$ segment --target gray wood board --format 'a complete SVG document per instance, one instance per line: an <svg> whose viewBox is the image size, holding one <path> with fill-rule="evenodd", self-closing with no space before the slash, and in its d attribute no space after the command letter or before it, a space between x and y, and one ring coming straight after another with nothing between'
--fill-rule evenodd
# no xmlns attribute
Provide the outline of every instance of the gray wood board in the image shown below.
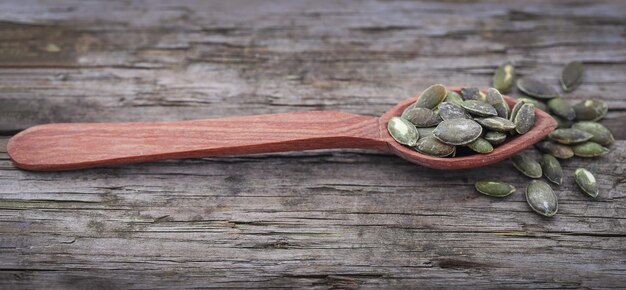
<svg viewBox="0 0 626 290"><path fill-rule="evenodd" d="M626 6L623 2L527 1L516 3L482 2L470 4L457 2L354 1L333 2L309 1L207 1L91 2L71 1L11 1L0 3L0 132L8 136L0 138L0 288L140 288L225 287L400 288L412 287L453 288L472 286L482 288L624 288L626 284L626 99L622 93L626 83ZM605 157L563 161L566 176L563 186L553 186L559 197L560 211L553 219L543 218L531 211L522 196L528 181L506 161L484 168L462 171L438 171L416 166L396 157L368 151L325 151L169 161L60 173L36 173L17 170L7 157L5 144L11 134L32 125L51 122L140 121L173 120L311 110L331 110L376 115L433 83L488 87L495 67L506 61L514 62L520 75L533 76L557 85L561 67L570 60L585 61L585 82L576 91L562 96L573 102L593 96L605 100L612 109L603 123L614 131L617 141ZM489 198L474 191L473 182L484 177L500 178L514 184L519 191L504 199ZM573 182L572 172L579 167L591 169L599 180L601 195L595 200L583 195Z"/></svg>

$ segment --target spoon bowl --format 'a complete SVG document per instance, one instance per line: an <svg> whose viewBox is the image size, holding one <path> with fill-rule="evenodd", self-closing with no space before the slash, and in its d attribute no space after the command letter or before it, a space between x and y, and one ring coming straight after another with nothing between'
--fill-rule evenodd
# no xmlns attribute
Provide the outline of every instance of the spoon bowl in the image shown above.
<svg viewBox="0 0 626 290"><path fill-rule="evenodd" d="M39 171L61 171L169 159L244 155L249 154L339 148L357 148L372 149L392 153L414 163L437 169L461 169L479 167L494 163L514 155L547 136L557 125L556 121L543 111L535 108L535 124L527 134L513 136L488 154L478 154L448 158L440 158L422 154L395 141L387 132L387 123L392 116L400 116L403 110L418 98L414 97L401 102L379 117L328 111L315 111L182 121L115 123L65 123L38 125L22 131L10 139L7 145L8 154L18 168ZM505 95L506 102L512 107L516 101ZM457 86L451 90L460 91Z"/></svg>

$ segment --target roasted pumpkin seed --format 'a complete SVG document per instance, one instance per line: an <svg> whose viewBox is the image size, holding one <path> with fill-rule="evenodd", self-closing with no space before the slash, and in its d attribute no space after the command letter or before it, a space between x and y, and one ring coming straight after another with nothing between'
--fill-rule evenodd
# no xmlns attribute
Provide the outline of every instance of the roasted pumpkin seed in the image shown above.
<svg viewBox="0 0 626 290"><path fill-rule="evenodd" d="M548 135L550 139L559 143L568 145L573 144L581 143L587 141L593 137L593 135L587 132L577 129L570 128L566 129L557 129L552 132Z"/></svg>
<svg viewBox="0 0 626 290"><path fill-rule="evenodd" d="M516 99L518 102L523 101L527 103L531 103L532 104L537 108L545 112L547 112L549 111L547 105L543 102L530 97L520 97Z"/></svg>
<svg viewBox="0 0 626 290"><path fill-rule="evenodd" d="M511 110L510 114L509 115L509 120L514 122L515 117L517 114L517 113L523 104L527 102L518 100L515 104Z"/></svg>
<svg viewBox="0 0 626 290"><path fill-rule="evenodd" d="M588 140L599 144L605 146L611 145L615 140L610 130L600 123L587 121L583 121L572 124L572 128L584 131L589 133L594 136Z"/></svg>
<svg viewBox="0 0 626 290"><path fill-rule="evenodd" d="M510 108L508 104L504 99L502 95L497 89L493 88L489 88L487 92L487 102L495 108L498 116L504 118L508 118L509 114Z"/></svg>
<svg viewBox="0 0 626 290"><path fill-rule="evenodd" d="M477 139L482 133L482 127L475 121L468 119L451 119L449 120L445 120L440 123L433 132L433 135L439 140L450 145L465 145Z"/></svg>
<svg viewBox="0 0 626 290"><path fill-rule="evenodd" d="M462 88L460 92L463 99L464 100L476 100L485 101L486 97L486 95L481 92L478 88L473 87L471 88Z"/></svg>
<svg viewBox="0 0 626 290"><path fill-rule="evenodd" d="M542 141L535 144L535 147L544 153L550 154L557 158L563 159L567 159L573 157L574 153L571 147L551 141Z"/></svg>
<svg viewBox="0 0 626 290"><path fill-rule="evenodd" d="M594 198L598 196L599 191L598 187L597 182L593 174L589 171L583 168L577 168L574 174L576 183L585 193Z"/></svg>
<svg viewBox="0 0 626 290"><path fill-rule="evenodd" d="M574 61L567 63L562 72L560 80L562 89L566 92L570 92L574 90L581 83L583 75L583 66L581 62L577 61Z"/></svg>
<svg viewBox="0 0 626 290"><path fill-rule="evenodd" d="M441 117L430 109L419 107L414 107L409 110L405 111L401 117L407 120L413 124L417 127L429 127L437 125L441 121Z"/></svg>
<svg viewBox="0 0 626 290"><path fill-rule="evenodd" d="M540 178L542 175L542 170L541 166L538 162L533 159L522 154L514 156L510 158L512 162L514 167L523 174L529 177L534 178Z"/></svg>
<svg viewBox="0 0 626 290"><path fill-rule="evenodd" d="M392 117L388 123L388 130L390 134L398 143L409 146L416 146L419 136L416 127L411 123L409 121L399 117Z"/></svg>
<svg viewBox="0 0 626 290"><path fill-rule="evenodd" d="M514 123L507 119L499 117L489 117L487 118L475 118L475 121L482 125L482 126L490 129L494 131L503 132L507 132L511 130L515 129L516 125Z"/></svg>
<svg viewBox="0 0 626 290"><path fill-rule="evenodd" d="M576 116L576 120L581 121L597 121L603 118L607 114L608 110L608 106L604 101L597 99L588 99L580 102L574 105L573 107Z"/></svg>
<svg viewBox="0 0 626 290"><path fill-rule="evenodd" d="M436 127L426 127L424 128L417 128L418 134L419 132L419 137L420 139L425 137L433 135L432 134L432 133Z"/></svg>
<svg viewBox="0 0 626 290"><path fill-rule="evenodd" d="M478 153L485 154L492 152L494 148L493 147L491 143L486 140L482 138L479 138L466 145L466 146L472 150Z"/></svg>
<svg viewBox="0 0 626 290"><path fill-rule="evenodd" d="M461 106L460 105L463 101L462 97L456 92L448 89L446 99L445 97L444 101L450 103Z"/></svg>
<svg viewBox="0 0 626 290"><path fill-rule="evenodd" d="M555 115L551 115L551 116L557 123L557 129L565 129L570 128L573 124L574 122L571 120L567 120Z"/></svg>
<svg viewBox="0 0 626 290"><path fill-rule="evenodd" d="M462 118L471 119L471 116L466 112L464 108L458 105L451 103L446 102L442 102L439 106L439 114L442 119L445 120L458 118Z"/></svg>
<svg viewBox="0 0 626 290"><path fill-rule="evenodd" d="M517 80L517 86L519 90L528 95L534 97L544 99L549 99L553 98L558 97L558 93L553 87L546 84L535 79L529 78L522 78Z"/></svg>
<svg viewBox="0 0 626 290"><path fill-rule="evenodd" d="M498 145L502 143L506 140L507 134L503 132L490 131L486 133L483 138L489 142L493 145Z"/></svg>
<svg viewBox="0 0 626 290"><path fill-rule="evenodd" d="M503 197L507 196L516 191L516 189L513 185L498 180L492 179L484 179L476 182L475 185L476 190L481 193L489 196L498 197Z"/></svg>
<svg viewBox="0 0 626 290"><path fill-rule="evenodd" d="M505 63L500 66L496 71L493 77L493 85L496 89L502 93L506 93L510 91L512 87L515 76L515 72L514 67L511 63Z"/></svg>
<svg viewBox="0 0 626 290"><path fill-rule="evenodd" d="M532 180L528 185L526 191L526 198L527 202L532 209L536 212L544 216L548 217L552 217L557 213L558 209L558 202L557 197L554 193L549 184L543 181L539 180Z"/></svg>
<svg viewBox="0 0 626 290"><path fill-rule="evenodd" d="M558 160L553 156L549 154L544 154L541 162L543 174L548 180L558 185L562 184L563 178L563 171L561 166Z"/></svg>
<svg viewBox="0 0 626 290"><path fill-rule="evenodd" d="M519 134L524 134L530 130L533 126L535 122L535 112L534 105L525 103L521 107L516 114L513 122L515 125L515 131Z"/></svg>
<svg viewBox="0 0 626 290"><path fill-rule="evenodd" d="M433 135L429 135L419 140L414 148L419 152L425 154L437 157L444 157L452 154L455 150L455 146L446 144L436 139Z"/></svg>
<svg viewBox="0 0 626 290"><path fill-rule="evenodd" d="M554 114L567 120L574 120L575 116L575 112L572 106L566 101L561 98L556 98L549 100L547 104L550 111Z"/></svg>
<svg viewBox="0 0 626 290"><path fill-rule="evenodd" d="M609 149L604 147L597 143L593 142L586 142L572 146L572 149L575 155L581 157L598 157L603 155L609 152Z"/></svg>
<svg viewBox="0 0 626 290"><path fill-rule="evenodd" d="M435 108L439 103L441 103L446 96L447 95L447 91L446 87L440 84L436 84L429 87L423 91L416 102L416 107L431 109Z"/></svg>
<svg viewBox="0 0 626 290"><path fill-rule="evenodd" d="M472 114L479 116L497 116L498 114L495 108L491 105L485 102L477 100L465 100L461 105L465 110Z"/></svg>

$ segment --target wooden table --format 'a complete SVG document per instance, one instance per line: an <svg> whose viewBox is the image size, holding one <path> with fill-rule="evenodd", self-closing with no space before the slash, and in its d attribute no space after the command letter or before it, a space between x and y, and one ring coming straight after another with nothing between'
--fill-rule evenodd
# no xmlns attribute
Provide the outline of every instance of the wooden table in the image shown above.
<svg viewBox="0 0 626 290"><path fill-rule="evenodd" d="M371 288L595 288L626 287L626 3L615 1L540 1L460 3L385 1L99 1L4 1L0 6L0 266L0 288L115 289L119 288L254 287ZM563 97L573 102L593 96L605 100L611 108L603 123L613 130L617 141L605 157L593 159L573 158L562 163L567 175L563 185L554 188L559 197L559 212L553 219L543 218L531 211L522 195L529 180L513 169L509 161L474 170L439 171L413 165L397 157L365 151L343 150L168 161L61 173L35 173L15 169L6 153L6 141L16 132L36 124L55 122L145 121L190 119L328 109L377 116L399 101L435 83L487 87L497 65L512 60L521 76L533 76L556 85L561 68L570 60L583 60L586 70L583 86ZM519 191L504 199L489 198L474 191L473 182L484 177L500 178L514 184ZM572 172L581 165L593 171L599 180L600 196L595 200L583 195L573 182Z"/></svg>

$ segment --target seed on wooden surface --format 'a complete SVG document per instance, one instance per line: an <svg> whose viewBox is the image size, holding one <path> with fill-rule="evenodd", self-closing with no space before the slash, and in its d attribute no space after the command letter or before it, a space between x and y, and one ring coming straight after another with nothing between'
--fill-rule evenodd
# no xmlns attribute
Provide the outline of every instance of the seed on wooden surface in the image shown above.
<svg viewBox="0 0 626 290"><path fill-rule="evenodd" d="M566 129L557 129L550 133L549 136L550 139L559 143L568 145L573 144L581 143L587 141L593 137L593 134L578 129L568 128Z"/></svg>
<svg viewBox="0 0 626 290"><path fill-rule="evenodd" d="M399 143L405 145L412 146L416 146L419 136L416 127L411 123L403 118L397 117L392 117L388 123L388 130L393 139Z"/></svg>
<svg viewBox="0 0 626 290"><path fill-rule="evenodd" d="M506 93L510 91L512 87L515 76L515 72L514 67L511 63L505 63L500 66L496 71L493 77L493 85L496 89L502 93Z"/></svg>
<svg viewBox="0 0 626 290"><path fill-rule="evenodd" d="M429 127L437 125L441 121L441 117L430 109L419 107L414 107L404 112L401 117L407 120L413 124L417 127Z"/></svg>
<svg viewBox="0 0 626 290"><path fill-rule="evenodd" d="M583 168L579 168L574 172L575 180L577 184L585 193L594 198L596 198L599 192L597 182L593 174L589 171Z"/></svg>
<svg viewBox="0 0 626 290"><path fill-rule="evenodd" d="M434 137L447 144L454 145L465 145L479 138L482 133L482 127L475 121L468 119L449 119L441 122L433 132Z"/></svg>
<svg viewBox="0 0 626 290"><path fill-rule="evenodd" d="M419 152L425 154L437 157L444 157L453 154L455 150L455 146L446 144L436 139L433 135L429 135L419 140L414 148Z"/></svg>
<svg viewBox="0 0 626 290"><path fill-rule="evenodd" d="M429 87L423 91L416 102L416 107L431 109L435 108L439 103L441 103L446 96L447 95L447 91L446 87L440 84L436 84Z"/></svg>
<svg viewBox="0 0 626 290"><path fill-rule="evenodd" d="M461 105L465 110L472 114L480 116L497 116L498 114L495 108L491 105L485 102L477 100L465 100Z"/></svg>
<svg viewBox="0 0 626 290"><path fill-rule="evenodd" d="M597 121L603 118L607 114L608 110L608 106L604 101L597 99L588 99L582 101L578 103L573 106L576 116L576 120L581 121Z"/></svg>
<svg viewBox="0 0 626 290"><path fill-rule="evenodd" d="M471 88L462 88L460 92L461 92L461 95L464 100L476 100L485 101L486 99L486 95L479 90L478 88L473 87Z"/></svg>
<svg viewBox="0 0 626 290"><path fill-rule="evenodd" d="M571 120L567 120L560 117L552 114L551 116L557 123L557 129L565 129L570 128L573 124L574 122Z"/></svg>
<svg viewBox="0 0 626 290"><path fill-rule="evenodd" d="M486 133L483 138L489 142L493 145L498 145L502 143L506 140L507 134L503 132L490 131Z"/></svg>
<svg viewBox="0 0 626 290"><path fill-rule="evenodd" d="M558 202L557 197L552 190L549 184L543 181L539 180L532 180L528 185L526 191L526 198L527 202L532 209L536 212L544 216L549 217L553 216L557 213L558 209Z"/></svg>
<svg viewBox="0 0 626 290"><path fill-rule="evenodd" d="M584 131L589 133L594 136L588 140L599 144L605 146L611 145L615 140L610 130L600 123L588 121L583 121L572 124L572 128Z"/></svg>
<svg viewBox="0 0 626 290"><path fill-rule="evenodd" d="M574 145L573 144L572 149L575 155L581 157L598 157L603 155L610 151L609 150L609 149L604 147L601 145L597 143L593 142L585 142L580 144Z"/></svg>
<svg viewBox="0 0 626 290"><path fill-rule="evenodd" d="M439 113L440 117L444 120L459 118L471 119L471 116L466 112L464 108L458 105L451 103L446 102L442 102L439 106Z"/></svg>
<svg viewBox="0 0 626 290"><path fill-rule="evenodd" d="M481 193L489 196L498 197L503 197L507 196L516 191L516 189L513 185L494 179L484 179L476 182L475 185L476 190Z"/></svg>
<svg viewBox="0 0 626 290"><path fill-rule="evenodd" d="M575 112L572 106L566 101L561 98L556 98L549 100L547 104L550 111L554 114L567 120L574 120L575 116Z"/></svg>
<svg viewBox="0 0 626 290"><path fill-rule="evenodd" d="M560 144L552 141L546 140L547 141L542 141L535 144L535 147L539 150L544 153L550 154L558 158L563 159L567 159L573 157L574 155L572 148L566 145Z"/></svg>
<svg viewBox="0 0 626 290"><path fill-rule="evenodd" d="M450 103L461 106L459 105L463 102L463 98L456 92L448 89L446 99L445 97L444 101Z"/></svg>
<svg viewBox="0 0 626 290"><path fill-rule="evenodd" d="M426 127L424 128L417 128L418 134L419 132L419 137L420 139L425 137L430 136L432 135L434 130L437 127Z"/></svg>
<svg viewBox="0 0 626 290"><path fill-rule="evenodd" d="M535 79L529 78L521 78L517 80L517 86L519 90L530 96L543 99L549 99L553 98L558 97L558 93L553 87L546 84Z"/></svg>
<svg viewBox="0 0 626 290"><path fill-rule="evenodd" d="M516 99L518 102L523 101L527 103L531 103L532 104L537 108L545 112L548 112L549 110L546 104L542 101L529 97L520 97Z"/></svg>
<svg viewBox="0 0 626 290"><path fill-rule="evenodd" d="M482 125L482 126L490 129L494 131L503 132L507 132L511 130L515 129L516 125L514 123L507 119L500 117L488 117L486 118L475 118L475 121Z"/></svg>
<svg viewBox="0 0 626 290"><path fill-rule="evenodd" d="M513 122L515 125L515 131L520 134L524 134L530 130L533 126L535 122L535 112L534 105L525 103L521 107L516 114Z"/></svg>
<svg viewBox="0 0 626 290"><path fill-rule="evenodd" d="M525 175L532 178L540 178L542 175L542 170L541 166L538 162L533 159L522 154L514 156L510 158L512 162L514 167L519 171Z"/></svg>
<svg viewBox="0 0 626 290"><path fill-rule="evenodd" d="M472 150L478 153L485 154L492 152L494 148L493 147L491 143L486 140L482 138L479 138L467 144L466 146Z"/></svg>
<svg viewBox="0 0 626 290"><path fill-rule="evenodd" d="M563 171L561 166L558 160L552 155L548 154L544 154L541 162L543 174L550 181L558 185L562 184L563 178Z"/></svg>
<svg viewBox="0 0 626 290"><path fill-rule="evenodd" d="M574 90L581 83L583 75L583 64L578 61L572 61L567 64L563 69L560 79L562 89L566 92L570 92Z"/></svg>

